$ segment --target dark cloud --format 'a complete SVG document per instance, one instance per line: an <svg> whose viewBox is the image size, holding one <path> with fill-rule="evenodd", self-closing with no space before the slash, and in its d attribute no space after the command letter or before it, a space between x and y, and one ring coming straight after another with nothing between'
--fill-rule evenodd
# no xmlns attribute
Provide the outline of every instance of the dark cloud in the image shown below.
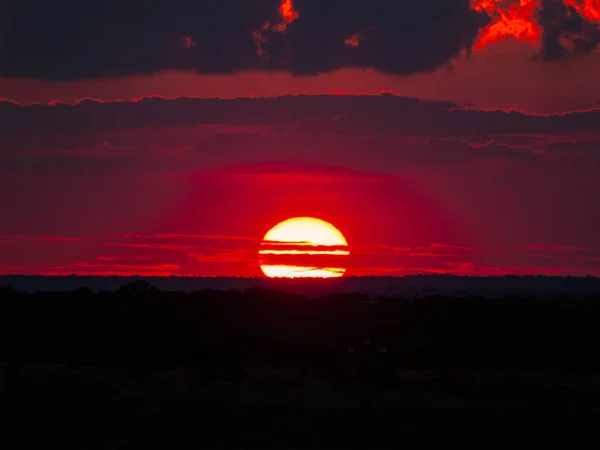
<svg viewBox="0 0 600 450"><path fill-rule="evenodd" d="M3 170L15 172L23 170L28 170L44 172L50 170L57 173L72 172L86 173L92 171L123 169L130 169L135 168L139 170L159 168L163 170L182 169L189 154L194 152L193 148L187 145L167 146L148 145L142 141L134 145L122 146L116 146L105 140L102 144L86 146L54 148L36 147L0 147L0 166Z"/></svg>
<svg viewBox="0 0 600 450"><path fill-rule="evenodd" d="M448 168L471 163L487 161L501 161L525 164L533 163L539 158L528 148L516 148L497 144L492 142L481 146L477 146L461 140L435 139L420 139L399 142L392 139L380 138L374 138L354 145L375 159L379 157L382 162L386 160L389 167L398 166L423 166L431 168ZM348 147L352 148L352 142L344 141Z"/></svg>
<svg viewBox="0 0 600 450"><path fill-rule="evenodd" d="M230 163L249 164L279 161L296 161L337 165L341 161L368 159L377 168L408 165L412 166L449 167L480 161L500 160L520 164L532 164L544 157L580 159L596 166L599 161L600 121L600 110L541 116L515 112L460 109L450 102L429 102L389 95L375 96L295 96L255 99L197 99L185 98L170 100L151 98L135 102L106 103L88 100L75 104L19 106L9 102L0 103L0 168L4 171L30 170L63 172L125 169L193 171Z"/></svg>
<svg viewBox="0 0 600 450"><path fill-rule="evenodd" d="M572 6L568 6L561 0L543 0L538 17L543 28L542 45L543 49L541 55L544 60L554 60L573 55L587 54L594 50L600 42L600 28L598 24L587 19L578 13Z"/></svg>
<svg viewBox="0 0 600 450"><path fill-rule="evenodd" d="M533 251L551 253L575 253L585 251L595 251L595 249L588 248L584 247L580 247L559 245L532 244L524 246L519 250L528 251Z"/></svg>
<svg viewBox="0 0 600 450"><path fill-rule="evenodd" d="M3 19L5 23L0 39L0 70L4 76L59 80L150 73L163 69L184 69L223 74L249 70L286 71L301 75L310 75L347 67L374 68L383 72L407 74L432 70L448 62L462 51L470 49L478 32L489 20L486 14L473 12L469 0L439 0L404 2L384 0L294 0L295 9L301 14L283 32L264 31L264 56L258 57L252 34L268 21L273 25L282 20L279 14L280 0L230 0L226 1L158 0L151 2L108 0L100 2L29 0L7 0ZM347 46L344 39L358 32L364 33L358 48Z"/></svg>
<svg viewBox="0 0 600 450"><path fill-rule="evenodd" d="M156 135L158 129L177 127L182 134L191 133L184 128L201 125L214 127L208 136L219 133L224 140L230 132L226 127L249 127L239 132L256 135L287 130L305 134L333 135L338 134L414 136L449 138L480 135L485 143L493 136L506 136L507 141L525 143L533 135L593 132L599 131L600 109L550 115L534 115L515 111L462 109L452 102L429 102L416 99L385 94L378 96L339 96L335 95L221 99L182 98L171 100L159 98L148 98L133 102L103 102L88 100L75 104L69 104L20 106L10 102L0 102L0 142L10 142L14 145L43 147L64 146L66 135L95 135L95 145L102 145L107 138L107 134L122 130L143 130L147 144L169 145L172 141Z"/></svg>
<svg viewBox="0 0 600 450"><path fill-rule="evenodd" d="M566 142L562 141L554 142L543 147L546 152L557 153L572 153L570 154L578 153L583 154L596 153L600 153L600 140L598 141L568 141Z"/></svg>

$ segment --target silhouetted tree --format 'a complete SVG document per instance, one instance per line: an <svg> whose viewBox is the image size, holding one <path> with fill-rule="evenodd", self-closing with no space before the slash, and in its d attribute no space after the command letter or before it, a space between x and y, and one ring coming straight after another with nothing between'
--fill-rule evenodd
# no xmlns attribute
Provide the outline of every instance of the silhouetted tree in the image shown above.
<svg viewBox="0 0 600 450"><path fill-rule="evenodd" d="M139 295L150 292L155 292L158 290L151 285L151 284L144 280L138 280L124 285L119 288L119 292L124 294L133 295Z"/></svg>

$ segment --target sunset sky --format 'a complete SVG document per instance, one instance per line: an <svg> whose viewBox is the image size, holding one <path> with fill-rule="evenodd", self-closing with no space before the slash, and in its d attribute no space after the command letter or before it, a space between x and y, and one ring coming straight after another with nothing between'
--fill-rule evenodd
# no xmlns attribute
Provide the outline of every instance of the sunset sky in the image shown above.
<svg viewBox="0 0 600 450"><path fill-rule="evenodd" d="M386 0L177 0L84 2L72 0L0 0L0 273L237 276L262 276L257 255L264 235L279 222L292 217L318 217L340 229L349 244L346 275L405 275L414 273L600 275L600 81L600 2L596 0L435 0L410 2Z"/></svg>

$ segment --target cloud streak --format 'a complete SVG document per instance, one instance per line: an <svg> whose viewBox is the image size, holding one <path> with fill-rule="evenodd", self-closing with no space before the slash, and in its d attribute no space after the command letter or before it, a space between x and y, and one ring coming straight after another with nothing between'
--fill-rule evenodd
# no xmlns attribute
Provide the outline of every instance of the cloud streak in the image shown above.
<svg viewBox="0 0 600 450"><path fill-rule="evenodd" d="M94 134L126 130L180 128L203 126L219 127L228 126L284 127L295 123L299 132L326 134L368 134L379 133L418 136L441 137L445 138L475 132L489 139L490 134L597 132L600 119L600 109L543 115L513 111L468 109L451 102L431 102L388 94L377 96L334 96L330 95L300 96L253 99L218 99L180 98L171 100L148 98L135 102L103 102L88 100L73 104L20 106L10 102L0 102L0 120L1 142L16 145L16 139L37 144L30 136L46 139L66 134ZM209 136L215 140L233 137L214 128ZM245 137L260 136L260 133L251 133ZM104 141L95 141L95 145L103 146Z"/></svg>

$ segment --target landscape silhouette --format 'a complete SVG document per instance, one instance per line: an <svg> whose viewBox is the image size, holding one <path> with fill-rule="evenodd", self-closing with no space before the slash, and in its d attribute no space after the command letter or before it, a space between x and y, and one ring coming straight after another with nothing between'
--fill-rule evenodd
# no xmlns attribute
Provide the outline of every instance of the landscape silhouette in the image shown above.
<svg viewBox="0 0 600 450"><path fill-rule="evenodd" d="M578 442L588 437L586 423L598 413L600 386L596 360L600 346L600 294L506 295L497 297L429 295L411 298L344 293L312 297L272 289L161 291L143 279L126 283L114 292L81 288L71 291L24 293L8 286L0 289L0 328L2 335L3 406L10 415L7 423L12 434L28 443L32 433L45 439L121 439L131 445L181 442L185 445L283 445L293 447L311 445L341 446L436 445L448 438L424 430L437 429L469 447L487 444L491 433L498 448L525 438L537 443ZM237 432L224 435L221 426L233 427Z"/></svg>

